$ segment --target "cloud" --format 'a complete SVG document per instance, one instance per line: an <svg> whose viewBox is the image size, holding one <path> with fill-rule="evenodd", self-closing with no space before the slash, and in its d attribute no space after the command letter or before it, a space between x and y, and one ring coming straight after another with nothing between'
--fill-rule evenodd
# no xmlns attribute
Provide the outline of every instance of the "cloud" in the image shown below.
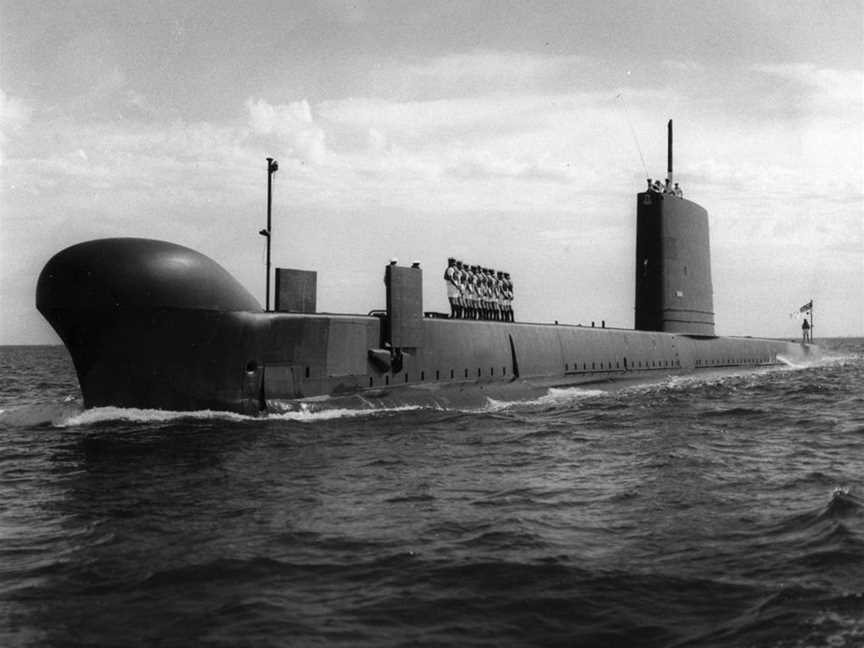
<svg viewBox="0 0 864 648"><path fill-rule="evenodd" d="M314 120L309 103L305 99L287 104L274 105L261 98L257 99L249 98L245 104L249 114L249 123L253 133L260 135L275 135L288 145L290 152L304 162L319 164L324 162L328 152L325 141L325 131Z"/></svg>
<svg viewBox="0 0 864 648"><path fill-rule="evenodd" d="M0 88L0 126L4 131L17 129L29 122L32 112L30 108L19 98L9 95Z"/></svg>
<svg viewBox="0 0 864 648"><path fill-rule="evenodd" d="M706 66L693 60L684 61L669 59L661 61L663 66L674 73L698 74L702 74L706 72Z"/></svg>
<svg viewBox="0 0 864 648"><path fill-rule="evenodd" d="M372 96L324 100L313 104L305 97L280 104L256 95L244 100L245 125L176 122L169 125L65 119L45 123L27 151L19 151L23 168L39 161L43 183L103 188L114 179L126 191L148 191L153 186L185 185L178 178L213 166L214 176L227 181L228 170L246 178L237 161L257 160L262 151L278 157L286 172L293 164L291 190L302 190L304 203L334 208L378 204L425 210L452 208L579 210L586 197L600 188L607 194L624 195L638 185L642 174L627 120L611 92L555 91L473 94L469 96L406 101ZM674 101L682 122L676 156L685 190L707 195L733 192L745 196L757 192L761 201L779 210L805 186L818 199L848 203L860 194L861 153L852 145L861 125L851 123L845 130L816 116L791 130L783 118L771 123L734 120L717 114L714 103L699 96L680 96L677 90L626 88L629 115L651 161L649 176L663 173L665 107ZM482 52L446 56L404 66L403 75L417 79L459 77L495 79L562 75L569 65L580 66L582 58ZM843 103L859 75L805 65L763 66L747 68L754 78L783 78L832 103ZM14 123L25 123L27 111L14 99L4 100ZM130 88L123 93L128 104L147 111L146 97ZM740 209L731 218L747 219ZM689 66L666 60L666 66Z"/></svg>
<svg viewBox="0 0 864 648"><path fill-rule="evenodd" d="M381 98L428 101L433 99L475 97L489 95L526 95L559 91L563 88L589 87L588 79L596 78L597 61L582 55L553 55L545 53L476 49L469 51L448 54L417 61L385 61L370 68L366 74L366 86L371 94Z"/></svg>
<svg viewBox="0 0 864 648"><path fill-rule="evenodd" d="M28 129L26 143L17 141L10 147L7 168L3 178L4 189L11 201L15 196L29 196L30 200L63 201L63 210L92 208L115 214L127 214L172 206L191 206L207 204L215 200L230 201L252 183L253 156L243 142L248 139L248 130L226 125L218 126L204 122L160 124L129 123L122 120L85 123L66 117L39 120L38 127ZM49 218L58 212L51 210L40 217Z"/></svg>
<svg viewBox="0 0 864 648"><path fill-rule="evenodd" d="M473 88L475 92L486 93L491 88L497 92L529 90L539 84L560 80L587 66L592 61L589 57L577 55L551 55L532 52L519 52L484 50L476 50L468 52L451 54L404 66L403 75L413 79L414 84L436 84L446 83L451 90L466 87Z"/></svg>
<svg viewBox="0 0 864 648"><path fill-rule="evenodd" d="M860 194L861 151L852 144L860 139L860 119L835 120L812 108L805 123L780 113L770 121L735 118L717 110L718 93L704 86L691 97L676 87L649 89L625 88L629 117L624 115L611 92L560 91L477 93L481 84L466 96L406 101L378 96L326 100L311 106L307 99L274 105L261 98L246 101L252 132L277 137L297 158L330 170L319 179L337 183L356 200L379 201L418 209L455 208L523 209L527 204L554 209L576 209L597 186L616 195L631 191L641 173L627 122L631 119L653 164L647 169L649 176L662 173L665 148L663 123L672 103L683 127L677 143L678 178L701 195L755 195L775 212L786 210L804 186L814 199L847 204ZM473 52L403 66L402 74L416 82L433 79L516 79L533 74L550 77L563 74L568 65L581 66L583 58ZM751 66L735 74L740 92L740 109L767 115L761 90L766 79L787 78L815 101L831 103L848 118L855 115L855 105L846 101L861 74L798 65L794 66ZM667 68L697 73L704 66L668 60ZM736 209L731 216L744 222L749 218L745 210ZM328 198L340 200L341 192L327 191Z"/></svg>
<svg viewBox="0 0 864 648"><path fill-rule="evenodd" d="M317 6L318 10L325 16L335 22L351 26L363 23L366 19L369 9L367 0L320 0Z"/></svg>
<svg viewBox="0 0 864 648"><path fill-rule="evenodd" d="M821 67L811 63L794 63L790 64L761 64L750 66L753 71L778 79L789 81L798 86L798 91L806 96L812 109L820 110L833 109L857 110L860 114L864 100L864 72L857 70L844 70Z"/></svg>
<svg viewBox="0 0 864 648"><path fill-rule="evenodd" d="M407 157L413 157L417 168L434 169L436 174L452 174L458 177L526 177L565 181L576 176L584 165L578 161L595 140L609 137L621 116L609 113L613 98L603 94L575 93L566 95L490 96L405 102L378 98L357 98L324 102L316 109L328 127L339 133L374 132L376 144L369 153L376 152L381 162L396 157L409 164ZM354 160L368 167L377 161L371 155L365 160ZM334 136L331 141L333 150L346 147ZM363 143L364 138L352 138Z"/></svg>
<svg viewBox="0 0 864 648"><path fill-rule="evenodd" d="M575 140L583 138L579 145L584 152L591 122L605 119L590 95L486 97L403 102L378 98L353 98L325 101L312 107L306 99L278 105L261 98L249 98L245 103L253 137L271 138L270 147L285 147L287 155L315 169L315 175L306 174L305 181L318 184L317 196L337 201L350 194L349 202L379 201L419 209L441 208L442 204L468 209L481 203L506 210L521 206L531 193L514 200L511 194L519 189L512 182L568 184L578 177L594 178L597 172L571 155ZM478 180L486 193L465 191L465 183ZM595 138L610 129L604 128L594 133ZM597 102L609 102L609 97L598 97Z"/></svg>
<svg viewBox="0 0 864 648"><path fill-rule="evenodd" d="M0 166L4 161L6 144L11 136L20 132L22 128L28 124L31 118L32 112L30 108L19 98L7 94L0 88Z"/></svg>

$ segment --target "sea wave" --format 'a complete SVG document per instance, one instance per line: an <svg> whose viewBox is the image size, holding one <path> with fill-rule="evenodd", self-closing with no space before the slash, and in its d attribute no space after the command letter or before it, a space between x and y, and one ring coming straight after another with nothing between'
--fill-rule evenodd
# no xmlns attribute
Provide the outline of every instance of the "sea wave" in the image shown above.
<svg viewBox="0 0 864 648"><path fill-rule="evenodd" d="M704 372L698 372L668 376L663 380L656 382L650 382L627 386L622 391L629 393L634 393L664 391L685 391L698 387L711 387L732 384L743 379L750 381L760 381L775 376L817 368L837 366L850 361L859 359L858 356L842 355L821 357L817 360L805 362L789 362L785 364L752 368L746 367L740 367Z"/></svg>
<svg viewBox="0 0 864 648"><path fill-rule="evenodd" d="M811 565L816 561L831 566L850 557L857 562L856 555L864 544L858 530L864 504L846 485L831 489L826 502L810 510L796 514L784 520L768 531L776 546L784 546L787 559L797 563Z"/></svg>
<svg viewBox="0 0 864 648"><path fill-rule="evenodd" d="M62 403L55 402L33 403L8 407L0 410L0 425L11 427L31 427L50 426L82 412L82 405L66 398Z"/></svg>
<svg viewBox="0 0 864 648"><path fill-rule="evenodd" d="M843 365L847 363L860 361L862 355L853 353L841 353L828 351L816 357L806 359L799 356L788 356L784 354L778 354L777 359L784 364L776 369L782 370L796 370Z"/></svg>
<svg viewBox="0 0 864 648"><path fill-rule="evenodd" d="M831 492L829 502L820 513L820 517L834 519L856 516L860 516L864 510L864 503L859 496L855 495L848 486L834 488Z"/></svg>

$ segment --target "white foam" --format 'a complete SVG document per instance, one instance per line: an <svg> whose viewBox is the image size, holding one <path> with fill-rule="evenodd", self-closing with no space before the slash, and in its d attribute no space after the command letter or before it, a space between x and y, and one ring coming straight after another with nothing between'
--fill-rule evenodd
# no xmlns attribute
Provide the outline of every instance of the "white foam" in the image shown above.
<svg viewBox="0 0 864 648"><path fill-rule="evenodd" d="M819 366L825 364L824 359L814 360L805 360L799 357L787 356L779 353L776 357L779 361L783 363L786 368L801 369Z"/></svg>
<svg viewBox="0 0 864 648"><path fill-rule="evenodd" d="M751 380L757 380L778 372L794 372L814 368L831 366L857 359L857 356L822 356L816 359L804 361L800 359L796 360L779 354L776 358L783 363L766 366L750 367L743 366L719 368L714 371L705 372L701 371L678 375L671 375L660 381L641 384L626 387L623 391L631 393L639 393L648 391L665 390L678 391L700 386L709 386L725 384L743 379Z"/></svg>
<svg viewBox="0 0 864 648"><path fill-rule="evenodd" d="M93 408L52 422L55 427L72 427L104 422L117 421L148 423L187 420L223 420L235 422L245 422L267 420L287 420L305 422L311 422L355 417L372 416L384 413L400 412L418 410L424 408L414 405L374 408L353 409L345 408L314 408L302 402L299 409L281 412L272 412L258 416L244 415L227 411L204 410L192 411L178 411L150 409L107 407Z"/></svg>
<svg viewBox="0 0 864 648"><path fill-rule="evenodd" d="M147 423L156 422L166 422L185 419L202 420L217 420L244 421L256 420L256 417L248 416L226 411L203 410L193 411L177 411L153 409L123 408L109 406L89 409L82 412L53 422L54 427L72 427L110 421L122 421Z"/></svg>
<svg viewBox="0 0 864 648"><path fill-rule="evenodd" d="M546 393L534 399L525 400L503 401L487 397L487 404L481 411L488 412L496 412L513 407L534 406L566 405L590 398L607 395L608 391L597 389L591 389L575 387L567 388L549 388Z"/></svg>
<svg viewBox="0 0 864 648"><path fill-rule="evenodd" d="M563 403L595 397L607 395L609 390L594 389L574 387L568 388L550 388L546 394L533 401L529 402L541 405Z"/></svg>
<svg viewBox="0 0 864 648"><path fill-rule="evenodd" d="M300 409L267 414L266 419L287 420L305 422L311 422L344 418L353 418L371 416L388 413L412 411L428 409L418 405L410 405L387 407L369 407L360 409L342 408L328 408L314 409L305 403L301 403Z"/></svg>
<svg viewBox="0 0 864 648"><path fill-rule="evenodd" d="M461 410L467 413L484 412L490 412L492 413L504 410L512 406L520 404L520 401L502 401L487 397L486 402L481 408L473 410Z"/></svg>
<svg viewBox="0 0 864 648"><path fill-rule="evenodd" d="M807 359L803 357L795 357L778 354L777 359L785 364L780 369L787 370L796 370L820 367L827 367L839 365L843 365L848 362L860 361L862 356L853 354L826 354L816 358Z"/></svg>

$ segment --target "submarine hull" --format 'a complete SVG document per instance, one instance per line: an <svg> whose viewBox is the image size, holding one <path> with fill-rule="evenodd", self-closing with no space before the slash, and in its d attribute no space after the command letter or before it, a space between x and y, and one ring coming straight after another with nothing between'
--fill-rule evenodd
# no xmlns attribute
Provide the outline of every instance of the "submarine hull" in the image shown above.
<svg viewBox="0 0 864 648"><path fill-rule="evenodd" d="M250 414L325 403L354 407L407 404L458 406L481 404L488 398L511 399L529 398L549 388L612 381L657 380L669 375L778 364L781 357L813 357L817 347L767 339L708 337L674 333L558 325L423 318L419 321L418 347L387 348L387 318L378 316L262 312L258 303L217 264L197 252L168 243L135 239L103 239L64 250L47 263L37 286L37 307L57 331L73 358L86 407L110 406L185 411L211 409Z"/></svg>

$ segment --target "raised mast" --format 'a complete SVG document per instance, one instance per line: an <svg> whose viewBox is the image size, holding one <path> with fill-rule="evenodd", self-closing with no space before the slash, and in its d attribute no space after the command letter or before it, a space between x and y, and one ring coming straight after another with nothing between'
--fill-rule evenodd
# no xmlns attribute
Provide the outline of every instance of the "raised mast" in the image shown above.
<svg viewBox="0 0 864 648"><path fill-rule="evenodd" d="M667 178L670 186L674 185L673 172L673 128L672 121L671 118L668 122L667 152Z"/></svg>

